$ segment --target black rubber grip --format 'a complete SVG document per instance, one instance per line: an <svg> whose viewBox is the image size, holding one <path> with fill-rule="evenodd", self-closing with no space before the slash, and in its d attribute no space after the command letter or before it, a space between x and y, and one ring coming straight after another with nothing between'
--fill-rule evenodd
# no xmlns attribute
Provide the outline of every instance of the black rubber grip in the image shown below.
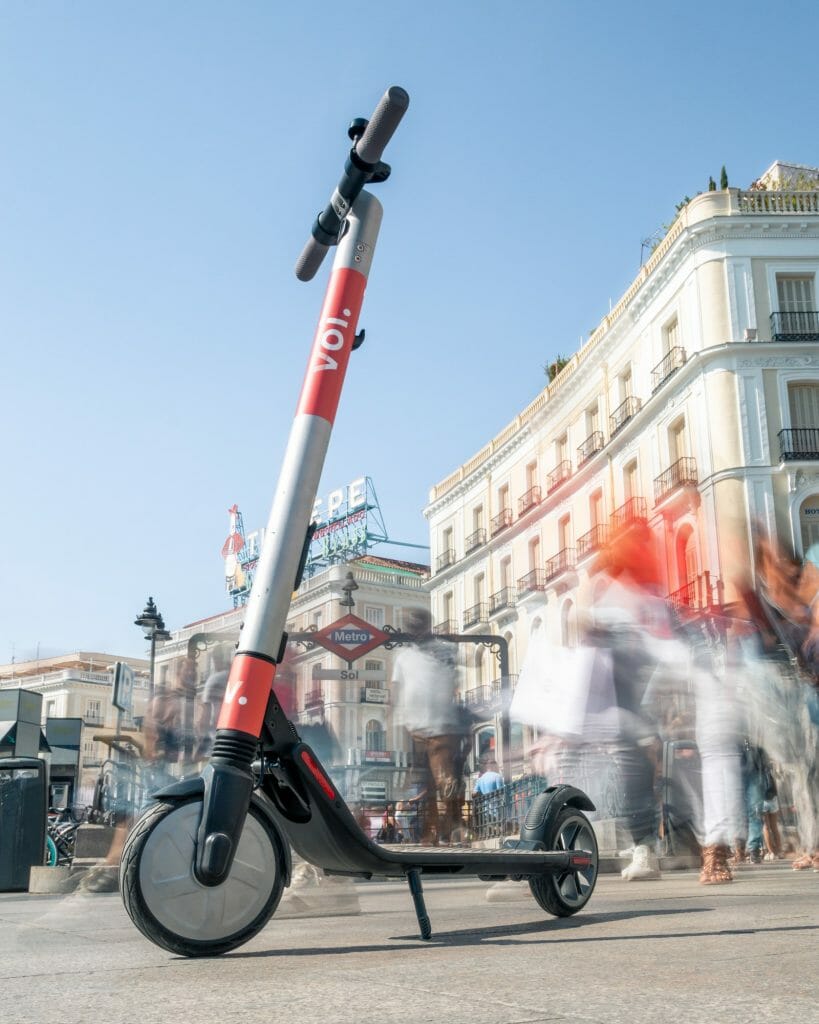
<svg viewBox="0 0 819 1024"><path fill-rule="evenodd" d="M399 86L392 86L385 93L379 102L364 132L355 147L356 154L361 160L371 164L378 162L408 107L409 103L409 94Z"/></svg>
<svg viewBox="0 0 819 1024"><path fill-rule="evenodd" d="M323 244L310 237L296 263L295 268L296 277L303 282L312 280L319 268L327 252L330 247Z"/></svg>

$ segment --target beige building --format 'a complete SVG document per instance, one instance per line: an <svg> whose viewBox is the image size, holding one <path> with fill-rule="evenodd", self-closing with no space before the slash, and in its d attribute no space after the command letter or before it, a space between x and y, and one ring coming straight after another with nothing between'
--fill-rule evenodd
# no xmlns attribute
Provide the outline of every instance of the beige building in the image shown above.
<svg viewBox="0 0 819 1024"><path fill-rule="evenodd" d="M433 620L441 630L490 631L508 638L513 683L533 631L543 630L554 641L573 645L594 556L612 528L634 518L645 519L663 546L665 591L675 603L697 607L731 602L752 569L751 522L757 521L801 557L819 538L819 313L816 299L819 245L819 170L775 163L750 190L729 189L702 194L688 203L620 301L558 374L506 428L431 490L428 508L433 576L430 584ZM488 653L478 648L473 657L466 691L484 719L484 734L498 730L500 684ZM797 181L800 189L764 187Z"/></svg>
<svg viewBox="0 0 819 1024"><path fill-rule="evenodd" d="M391 671L394 653L384 648L377 648L348 670L347 663L319 646L311 646L307 636L304 642L290 644L285 665L278 671L279 687L292 687L297 725L315 726L325 721L335 738L336 748L330 768L346 799L376 804L401 796L410 782L413 749L405 730L393 718L394 697ZM429 608L429 598L424 588L429 576L426 566L367 555L343 564L334 565L302 582L292 601L287 627L288 634L307 633L322 629L351 611L341 604L348 573L352 573L357 589L352 591L354 614L377 628L388 625L400 630L404 613L411 608ZM157 685L169 685L185 657L195 658L200 696L210 672L216 667L220 654L230 654L238 637L244 610L240 608L190 624L173 633L173 639L157 651ZM322 678L324 672L338 678Z"/></svg>
<svg viewBox="0 0 819 1024"><path fill-rule="evenodd" d="M97 652L78 652L0 666L0 690L20 688L42 694L42 726L45 731L49 719L76 719L82 722L78 769L71 802L77 807L91 804L95 785L106 759L117 756L107 741L118 731L133 729L135 720L140 721L147 701L149 663L144 660ZM134 672L133 713L130 717L113 706L114 665L118 661L127 662Z"/></svg>

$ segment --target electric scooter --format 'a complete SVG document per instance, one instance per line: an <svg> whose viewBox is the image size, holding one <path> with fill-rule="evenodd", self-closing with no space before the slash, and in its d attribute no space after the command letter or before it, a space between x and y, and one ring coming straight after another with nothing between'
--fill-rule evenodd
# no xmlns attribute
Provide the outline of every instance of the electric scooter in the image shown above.
<svg viewBox="0 0 819 1024"><path fill-rule="evenodd" d="M595 810L587 795L569 785L550 787L534 799L517 839L508 839L500 849L437 848L377 845L364 834L322 764L283 710L273 684L287 644L285 624L293 590L300 584L309 546L312 509L350 355L364 337L356 329L382 214L380 202L363 186L386 180L391 170L381 156L409 105L409 97L401 87L390 87L369 120L355 119L347 132L354 143L335 191L313 225L312 234L295 267L299 280L313 278L329 248L338 247L285 454L262 551L225 692L210 759L201 774L162 788L130 831L120 863L120 887L126 910L137 927L154 943L174 953L192 957L217 955L235 948L259 932L274 913L291 876L291 849L327 873L362 878L400 878L408 882L422 940L431 936L421 876L477 876L484 880L527 879L535 900L549 915L572 916L588 902L598 877L598 851L593 829L584 812Z"/></svg>

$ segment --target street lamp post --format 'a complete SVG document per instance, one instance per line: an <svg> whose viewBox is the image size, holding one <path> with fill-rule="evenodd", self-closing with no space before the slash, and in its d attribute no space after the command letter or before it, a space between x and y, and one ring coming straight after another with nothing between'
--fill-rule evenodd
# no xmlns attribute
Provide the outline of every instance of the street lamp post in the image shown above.
<svg viewBox="0 0 819 1024"><path fill-rule="evenodd" d="M147 604L141 614L135 619L134 624L142 628L146 639L150 639L149 699L153 699L154 691L154 673L156 644L157 640L166 641L171 639L171 633L166 629L163 619L154 602L153 598L149 596Z"/></svg>

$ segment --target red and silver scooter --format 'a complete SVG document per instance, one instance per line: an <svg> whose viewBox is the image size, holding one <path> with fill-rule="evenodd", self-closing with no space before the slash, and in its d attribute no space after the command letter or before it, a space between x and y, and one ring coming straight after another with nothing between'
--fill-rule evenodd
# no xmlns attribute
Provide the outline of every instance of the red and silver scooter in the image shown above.
<svg viewBox="0 0 819 1024"><path fill-rule="evenodd" d="M421 875L474 875L487 880L528 879L534 898L549 914L573 915L588 902L597 879L598 855L594 832L583 811L595 809L584 793L570 786L551 787L535 798L518 838L495 850L447 849L377 845L365 836L314 752L301 739L276 697L275 676L287 643L285 624L293 591L300 582L309 545L312 510L350 355L360 342L356 329L382 214L381 204L363 186L386 179L390 170L380 157L408 107L409 97L399 86L386 91L369 122L357 118L348 131L354 142L331 200L319 216L295 270L300 280L311 280L330 246L337 250L273 503L263 549L231 668L210 760L203 773L160 790L129 833L121 861L120 886L126 909L137 927L155 943L175 953L194 957L223 953L247 941L263 927L275 911L291 873L290 849L327 872L361 878L394 877L407 879L423 939L431 935L421 884Z"/></svg>

